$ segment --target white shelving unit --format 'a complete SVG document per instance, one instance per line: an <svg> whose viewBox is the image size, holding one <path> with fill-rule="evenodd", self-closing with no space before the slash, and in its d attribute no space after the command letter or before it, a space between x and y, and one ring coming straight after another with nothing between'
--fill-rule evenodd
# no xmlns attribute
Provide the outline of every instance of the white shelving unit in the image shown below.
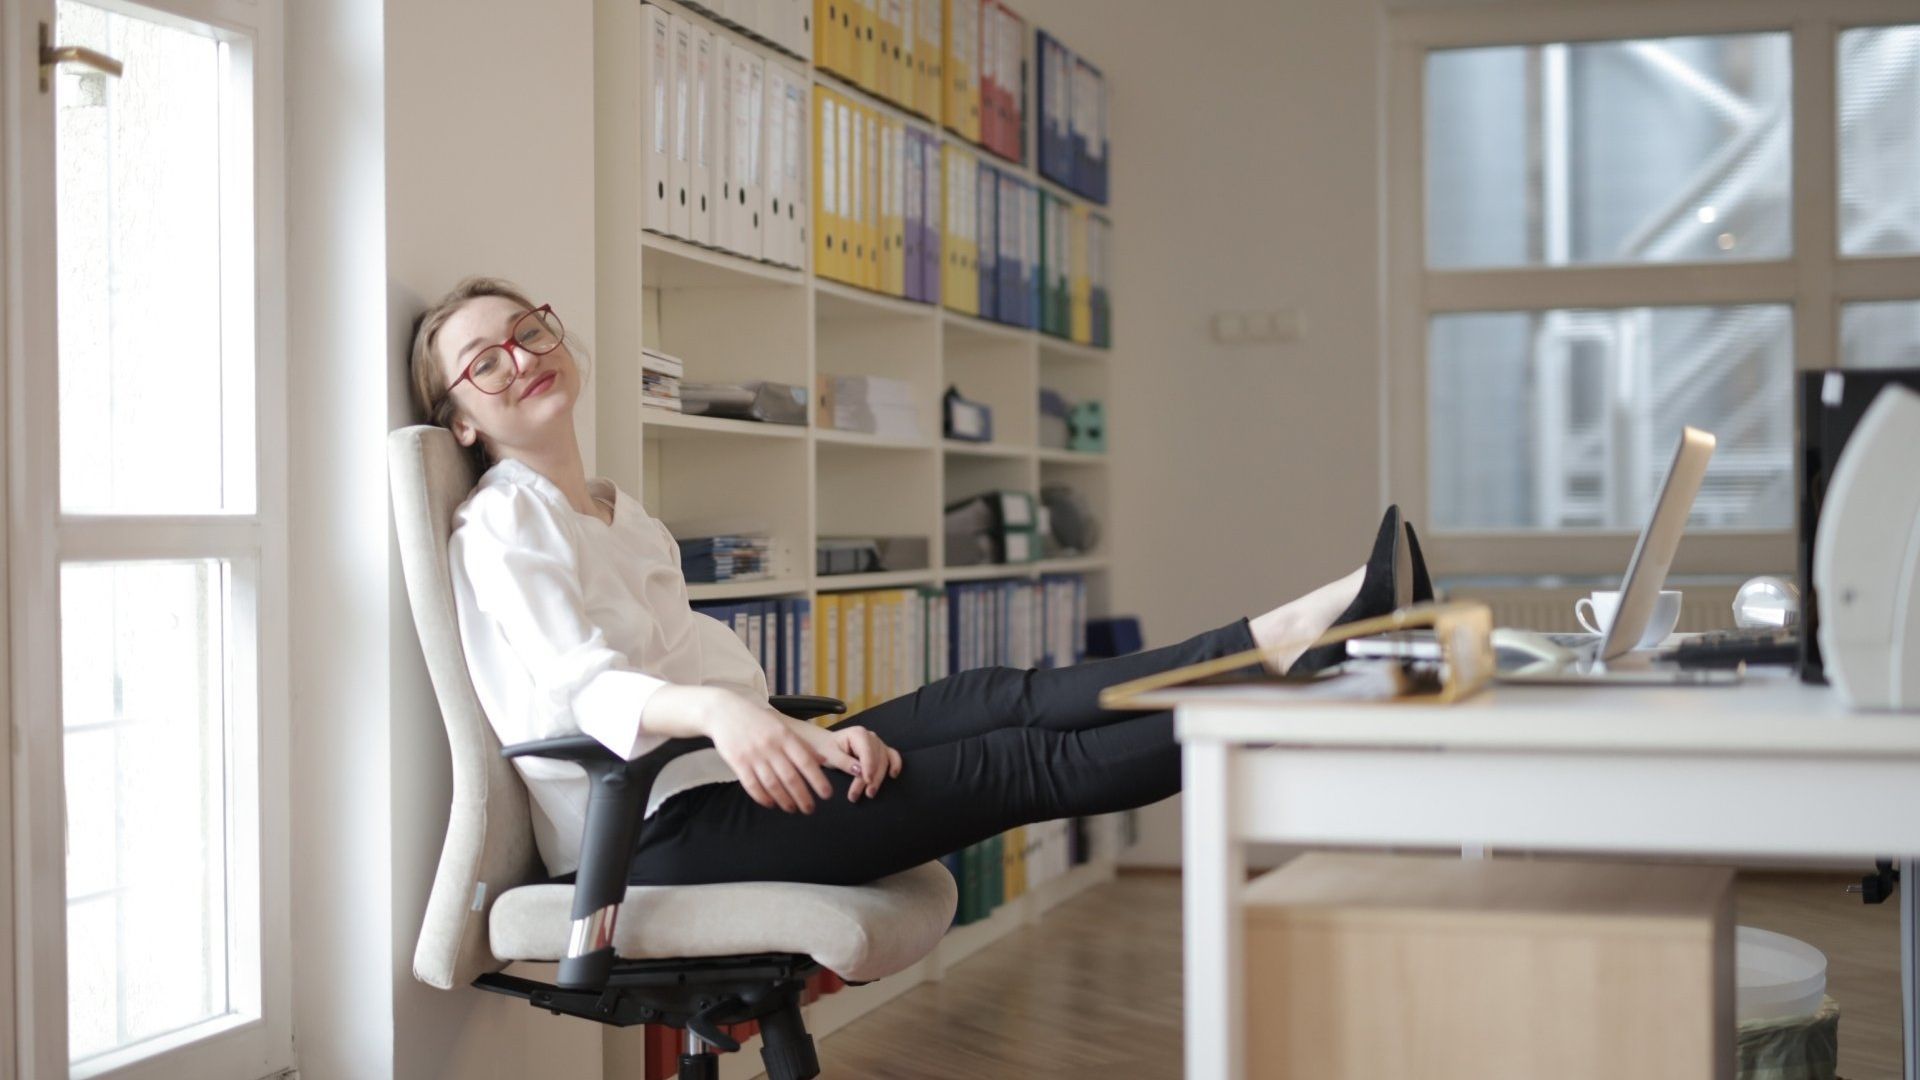
<svg viewBox="0 0 1920 1080"><path fill-rule="evenodd" d="M1039 391L1048 386L1075 398L1110 398L1108 351L886 295L642 230L642 140L648 115L640 79L638 0L595 0L597 311L594 341L595 471L609 477L666 524L715 519L759 525L775 539L771 580L690 586L694 601L769 597L1070 573L1087 575L1089 612L1108 610L1110 561L1107 549L1018 565L945 567L943 506L986 490L1015 489L1038 494L1042 483L1066 483L1079 490L1102 520L1112 520L1106 455L1039 448ZM808 1008L809 1027L816 1038L913 986L1077 892L1114 874L1118 817L1095 819L1095 858L950 934L937 952L910 972L824 997ZM810 422L804 427L691 417L641 404L640 348L657 347L684 360L689 381L772 380L808 388ZM822 428L815 404L819 376L861 374L903 379L913 385L924 435L916 441ZM921 570L823 577L812 572L816 540L847 535L913 536L927 539L932 564ZM949 386L993 408L994 442L979 444L941 438L941 398ZM664 0L660 5L764 55L798 63L692 9ZM932 132L933 125L816 70L811 79ZM943 131L940 136L1067 200L1084 200ZM724 1056L722 1076L751 1076L759 1071L757 1052Z"/></svg>

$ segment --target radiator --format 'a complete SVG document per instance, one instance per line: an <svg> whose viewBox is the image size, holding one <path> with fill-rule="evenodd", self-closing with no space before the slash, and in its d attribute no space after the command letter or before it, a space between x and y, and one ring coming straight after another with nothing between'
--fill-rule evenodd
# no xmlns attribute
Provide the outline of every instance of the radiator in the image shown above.
<svg viewBox="0 0 1920 1080"><path fill-rule="evenodd" d="M1553 632L1577 632L1582 630L1574 616L1574 601L1593 592L1592 587L1519 585L1513 586L1465 585L1446 590L1446 599L1476 600L1489 604L1495 625ZM1731 605L1738 586L1730 584L1695 584L1683 589L1682 611L1677 628L1680 633L1732 628L1733 624Z"/></svg>

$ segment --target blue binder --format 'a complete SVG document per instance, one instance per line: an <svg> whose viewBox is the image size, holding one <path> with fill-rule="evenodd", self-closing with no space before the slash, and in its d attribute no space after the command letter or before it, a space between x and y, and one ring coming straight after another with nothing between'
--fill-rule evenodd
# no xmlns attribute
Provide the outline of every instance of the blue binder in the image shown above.
<svg viewBox="0 0 1920 1080"><path fill-rule="evenodd" d="M979 165L976 189L977 210L978 286L978 316L984 319L998 319L998 313L998 171L983 162Z"/></svg>

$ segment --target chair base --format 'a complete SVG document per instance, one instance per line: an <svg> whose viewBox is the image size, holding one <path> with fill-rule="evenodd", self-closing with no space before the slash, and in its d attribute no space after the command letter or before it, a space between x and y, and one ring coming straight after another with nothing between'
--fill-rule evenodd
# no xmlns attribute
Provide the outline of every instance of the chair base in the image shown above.
<svg viewBox="0 0 1920 1080"><path fill-rule="evenodd" d="M750 955L617 962L603 990L573 990L501 973L484 974L474 981L481 989L523 999L535 1007L619 1027L651 1022L694 1033L710 1045L733 1051L741 1045L720 1030L720 1025L755 1020L760 1021L763 1059L770 1080L809 1080L820 1073L813 1041L806 1032L798 1003L807 978L820 968L810 957L793 954ZM718 1073L714 1054L682 1054L679 1071L681 1080L716 1080Z"/></svg>

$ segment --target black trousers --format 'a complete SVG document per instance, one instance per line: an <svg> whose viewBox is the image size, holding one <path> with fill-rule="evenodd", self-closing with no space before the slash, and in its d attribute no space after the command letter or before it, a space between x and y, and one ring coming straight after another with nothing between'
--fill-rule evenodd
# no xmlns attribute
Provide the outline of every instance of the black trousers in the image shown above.
<svg viewBox="0 0 1920 1080"><path fill-rule="evenodd" d="M691 884L753 879L853 885L905 870L1022 824L1142 807L1178 792L1181 784L1180 754L1171 713L1103 710L1096 701L1104 686L1255 647L1246 618L1172 646L1055 669L980 668L962 672L862 712L855 720L902 754L902 772L884 782L878 796L850 803L846 795L852 776L827 767L834 794L807 815L760 807L737 782L705 785L673 795L642 825L628 877L634 884Z"/></svg>

